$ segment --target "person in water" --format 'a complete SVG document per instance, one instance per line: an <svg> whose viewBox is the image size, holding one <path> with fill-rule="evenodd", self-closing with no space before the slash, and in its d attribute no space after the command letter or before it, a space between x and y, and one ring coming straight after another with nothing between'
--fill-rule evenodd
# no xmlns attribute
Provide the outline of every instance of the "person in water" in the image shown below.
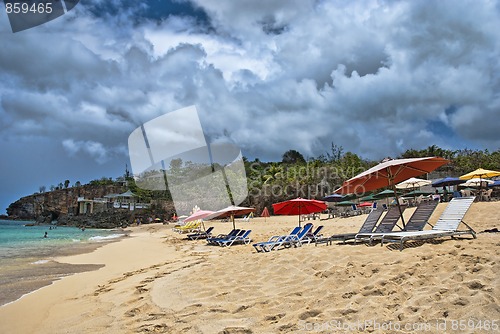
<svg viewBox="0 0 500 334"><path fill-rule="evenodd" d="M46 232L45 231L44 238L47 238L48 237L48 233Z"/></svg>

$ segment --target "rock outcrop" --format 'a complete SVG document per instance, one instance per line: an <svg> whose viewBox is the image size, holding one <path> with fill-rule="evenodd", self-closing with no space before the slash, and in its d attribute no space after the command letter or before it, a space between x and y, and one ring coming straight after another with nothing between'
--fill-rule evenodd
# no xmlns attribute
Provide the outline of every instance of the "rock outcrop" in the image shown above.
<svg viewBox="0 0 500 334"><path fill-rule="evenodd" d="M56 190L48 192L35 194L24 197L9 205L7 209L8 216L14 219L35 220L40 223L49 223L54 220L56 220L61 216L74 216L78 215L78 198L81 197L87 199L101 198L108 194L117 193L121 193L127 190L125 186L115 185L85 185L83 186Z"/></svg>

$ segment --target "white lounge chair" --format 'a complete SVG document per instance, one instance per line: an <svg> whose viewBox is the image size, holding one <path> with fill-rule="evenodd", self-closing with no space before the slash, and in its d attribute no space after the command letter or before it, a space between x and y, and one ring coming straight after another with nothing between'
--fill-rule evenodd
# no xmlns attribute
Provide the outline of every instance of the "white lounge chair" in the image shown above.
<svg viewBox="0 0 500 334"><path fill-rule="evenodd" d="M437 222L431 230L415 231L390 233L383 236L380 243L389 242L399 242L401 251L403 250L405 241L412 240L420 240L431 239L449 236L453 238L458 235L471 234L473 238L476 238L476 232L467 224L462 220L475 199L475 195L469 197L453 198L448 204L446 208ZM458 228L462 222L467 228L467 230L459 231Z"/></svg>

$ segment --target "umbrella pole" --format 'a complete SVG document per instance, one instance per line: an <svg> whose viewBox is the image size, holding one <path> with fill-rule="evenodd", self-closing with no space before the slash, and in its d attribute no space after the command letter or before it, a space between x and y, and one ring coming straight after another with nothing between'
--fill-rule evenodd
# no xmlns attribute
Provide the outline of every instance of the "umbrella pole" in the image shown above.
<svg viewBox="0 0 500 334"><path fill-rule="evenodd" d="M235 222L234 215L231 215L231 217L233 225L233 231L235 228Z"/></svg>
<svg viewBox="0 0 500 334"><path fill-rule="evenodd" d="M399 211L403 226L403 229L405 229L405 223L403 215L400 204L398 195L397 194L396 188L392 179L390 179L390 183L395 196L397 206L398 206Z"/></svg>
<svg viewBox="0 0 500 334"><path fill-rule="evenodd" d="M299 205L299 210L298 221L299 227L301 227L300 214L300 207Z"/></svg>

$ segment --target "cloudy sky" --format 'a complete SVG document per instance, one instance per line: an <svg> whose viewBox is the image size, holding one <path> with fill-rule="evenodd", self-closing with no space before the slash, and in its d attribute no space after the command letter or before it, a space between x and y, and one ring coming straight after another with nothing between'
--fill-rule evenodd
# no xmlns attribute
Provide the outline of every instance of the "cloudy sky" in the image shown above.
<svg viewBox="0 0 500 334"><path fill-rule="evenodd" d="M206 0L85 0L59 19L22 32L12 33L4 9L0 10L0 144L1 160L0 214L13 200L66 180L86 182L103 176L116 177L123 174L128 158L127 137L137 126L156 117L183 107L197 105L204 131L210 135L225 134L241 147L244 157L278 161L286 150L295 149L310 157L325 153L332 142L365 158L374 159L397 155L409 148L421 149L434 144L444 148L499 149L500 89L500 5L498 1L432 1L240 0L236 1Z"/></svg>

